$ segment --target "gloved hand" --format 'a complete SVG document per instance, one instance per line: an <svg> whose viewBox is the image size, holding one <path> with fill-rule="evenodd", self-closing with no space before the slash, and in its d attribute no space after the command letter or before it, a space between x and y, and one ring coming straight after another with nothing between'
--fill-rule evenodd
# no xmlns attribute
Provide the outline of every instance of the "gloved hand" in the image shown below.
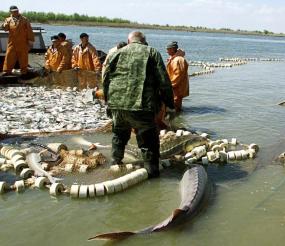
<svg viewBox="0 0 285 246"><path fill-rule="evenodd" d="M166 114L165 119L169 121L173 120L175 118L176 114L176 110L174 109L173 109L166 107Z"/></svg>

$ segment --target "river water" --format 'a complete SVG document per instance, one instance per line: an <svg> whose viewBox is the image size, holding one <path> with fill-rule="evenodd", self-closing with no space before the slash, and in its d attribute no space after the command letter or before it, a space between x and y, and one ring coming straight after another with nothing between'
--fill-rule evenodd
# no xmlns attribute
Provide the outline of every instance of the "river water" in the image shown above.
<svg viewBox="0 0 285 246"><path fill-rule="evenodd" d="M177 120L177 123L197 131L209 133L213 139L236 137L242 143L256 143L261 147L256 159L224 166L211 166L208 170L209 177L215 185L214 193L208 206L194 222L166 232L131 238L118 244L121 245L208 245L217 246L222 244L235 246L252 245L284 245L285 235L285 168L274 160L280 153L285 151L285 108L276 104L285 99L285 62L251 62L246 65L224 69L216 69L215 74L191 78L190 83L191 96L184 100L184 110ZM47 192L36 190L27 190L21 194L11 192L0 197L0 230L1 246L22 245L36 246L59 245L104 245L104 242L87 242L87 238L99 233L120 230L137 230L161 221L169 215L180 203L179 183L184 170L165 170L160 179L147 181L125 192L111 196L90 200L74 200L64 196L52 199ZM148 43L158 49L166 60L165 46L170 41L176 40L185 51L187 59L217 62L219 57L236 57L285 58L285 38L278 38L217 34L192 33L171 31L144 30ZM49 45L49 36L62 31L76 43L81 32L90 33L90 40L99 49L106 51L114 46L117 42L125 40L131 29L124 29L66 26L46 26L45 42ZM57 141L66 142L69 146L76 147L68 137L39 138L36 142L50 142ZM84 135L88 140L106 143L110 142L110 136L98 135Z"/></svg>

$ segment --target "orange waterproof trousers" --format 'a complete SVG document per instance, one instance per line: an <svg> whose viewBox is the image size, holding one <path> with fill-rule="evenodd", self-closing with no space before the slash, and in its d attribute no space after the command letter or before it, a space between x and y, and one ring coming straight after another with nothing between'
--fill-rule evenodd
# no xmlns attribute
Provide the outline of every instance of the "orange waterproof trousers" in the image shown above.
<svg viewBox="0 0 285 246"><path fill-rule="evenodd" d="M13 47L8 47L6 54L3 70L4 72L11 73L17 61L18 61L20 65L21 73L23 74L27 73L28 61L28 49L24 49L20 50L15 48L12 46Z"/></svg>

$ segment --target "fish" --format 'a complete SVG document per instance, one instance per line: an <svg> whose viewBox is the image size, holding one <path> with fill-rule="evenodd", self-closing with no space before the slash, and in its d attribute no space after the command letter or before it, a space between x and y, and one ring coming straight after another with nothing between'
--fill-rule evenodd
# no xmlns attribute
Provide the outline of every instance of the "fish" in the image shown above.
<svg viewBox="0 0 285 246"><path fill-rule="evenodd" d="M20 135L31 134L40 135L46 133L57 132L57 134L65 133L68 131L77 131L80 133L93 131L97 132L102 125L110 121L105 114L105 106L97 100L86 102L86 95L90 94L94 89L87 89L80 91L76 87L63 89L54 89L46 87L30 87L7 87L1 88L0 95L1 99L0 103L1 113L0 117L1 123L0 128L0 132L11 134L22 134ZM112 124L109 122L108 128L104 127L107 131L111 131ZM101 132L106 130L100 129Z"/></svg>
<svg viewBox="0 0 285 246"><path fill-rule="evenodd" d="M211 184L209 180L206 172L203 166L197 165L186 171L183 176L180 182L181 200L179 207L173 211L169 217L163 221L157 224L138 231L124 231L114 232L99 234L95 236L88 239L88 241L97 240L122 240L134 235L143 234L148 234L156 232L165 231L186 222L190 221L206 206L211 194Z"/></svg>
<svg viewBox="0 0 285 246"><path fill-rule="evenodd" d="M161 158L164 159L168 158L176 154L178 154L182 152L189 152L191 151L196 147L208 144L207 143L207 139L196 134L190 134L186 136L177 137L171 141L170 141L164 145L165 144L161 144L160 153Z"/></svg>
<svg viewBox="0 0 285 246"><path fill-rule="evenodd" d="M44 176L48 178L51 183L56 183L59 179L55 178L43 169L40 163L41 162L41 158L39 153L31 152L27 154L26 159L28 165L31 169L35 171L35 175L42 176Z"/></svg>
<svg viewBox="0 0 285 246"><path fill-rule="evenodd" d="M181 136L176 136L174 132L173 131L171 136L171 132L169 132L169 135L160 140L160 158L162 159L166 159L178 154L185 152L189 152L191 151L196 147L204 145L207 145L208 141L207 139L196 134L189 133L191 134L187 135ZM142 159L141 153L140 149L136 146L132 144L128 144L126 147L126 152L131 155L138 159Z"/></svg>

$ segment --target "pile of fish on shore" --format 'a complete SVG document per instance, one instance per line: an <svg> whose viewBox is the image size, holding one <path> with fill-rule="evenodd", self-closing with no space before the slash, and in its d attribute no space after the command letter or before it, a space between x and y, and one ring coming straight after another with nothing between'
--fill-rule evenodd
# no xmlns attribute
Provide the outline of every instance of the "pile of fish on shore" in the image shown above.
<svg viewBox="0 0 285 246"><path fill-rule="evenodd" d="M33 87L24 86L22 87L0 87L0 105L1 109L0 120L0 134L31 134L52 133L68 131L80 131L102 127L106 125L110 122L105 113L105 106L98 100L94 98L94 89L84 89L80 91L77 87L68 87L64 89L45 87L47 86ZM199 61L190 61L188 65L203 67L202 71L193 73L188 76L194 76L213 73L217 67L225 67L227 68L235 66L243 65L250 61L258 61L281 62L285 60L275 58L235 58L220 58L221 63L211 63Z"/></svg>
<svg viewBox="0 0 285 246"><path fill-rule="evenodd" d="M65 89L42 87L26 87L6 87L0 88L0 106L1 110L0 121L0 134L16 134L35 133L54 132L93 129L103 126L110 121L105 114L105 105L97 99L94 99L94 89L84 89L80 91L75 87L73 88L68 87Z"/></svg>

